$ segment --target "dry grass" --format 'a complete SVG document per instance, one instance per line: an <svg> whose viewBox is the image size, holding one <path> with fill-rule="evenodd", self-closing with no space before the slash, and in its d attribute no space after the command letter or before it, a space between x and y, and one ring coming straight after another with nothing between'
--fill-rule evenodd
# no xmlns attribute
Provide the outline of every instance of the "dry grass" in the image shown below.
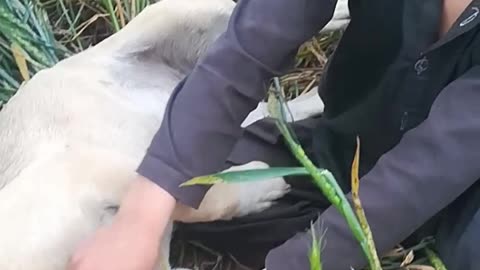
<svg viewBox="0 0 480 270"><path fill-rule="evenodd" d="M171 256L172 266L192 269L197 270L260 270L250 268L242 264L233 256L227 253L222 253L211 249L199 243L194 241L178 240L174 240L172 245ZM425 247L431 242L430 239L425 239L424 241L412 246L407 247L399 246L387 254L382 259L382 270L436 270L430 264L424 253Z"/></svg>
<svg viewBox="0 0 480 270"><path fill-rule="evenodd" d="M280 78L283 89L285 89L285 95L287 99L291 99L299 95L304 94L312 89L317 84L320 77L330 55L334 50L337 43L341 36L340 32L336 32L328 34L319 35L306 42L299 50L295 67L292 71Z"/></svg>
<svg viewBox="0 0 480 270"><path fill-rule="evenodd" d="M0 2L0 107L11 98L24 80L31 77L44 68L50 67L65 58L96 44L117 31L150 3L150 0L7 0ZM16 54L12 52L12 47L16 47Z"/></svg>

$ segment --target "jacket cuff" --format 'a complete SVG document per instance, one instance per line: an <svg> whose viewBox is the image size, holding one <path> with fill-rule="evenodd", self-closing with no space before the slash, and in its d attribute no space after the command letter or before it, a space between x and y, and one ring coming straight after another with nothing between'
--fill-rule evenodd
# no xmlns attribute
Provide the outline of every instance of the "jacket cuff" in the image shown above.
<svg viewBox="0 0 480 270"><path fill-rule="evenodd" d="M148 179L156 184L173 196L177 201L185 205L198 209L202 200L209 188L209 186L200 185L181 187L178 185L192 178L181 173L176 169L166 164L160 159L148 152L137 169L137 173Z"/></svg>

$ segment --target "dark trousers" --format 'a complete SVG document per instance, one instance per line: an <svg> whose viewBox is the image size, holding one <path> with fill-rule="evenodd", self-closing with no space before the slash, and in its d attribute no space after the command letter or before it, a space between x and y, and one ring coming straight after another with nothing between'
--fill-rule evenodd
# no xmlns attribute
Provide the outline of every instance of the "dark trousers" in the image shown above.
<svg viewBox="0 0 480 270"><path fill-rule="evenodd" d="M263 212L228 221L219 221L206 223L186 224L178 224L175 234L176 238L198 242L205 246L217 251L231 254L241 263L253 269L261 269L264 265L264 260L268 251L283 243L300 231L305 231L330 204L308 178L301 179L297 178L285 178L292 187L291 192L282 198L272 207ZM448 270L480 270L480 211L480 181L439 214L421 230L421 235L429 234L436 239L435 246L441 258L446 265ZM300 166L286 147L273 121L266 119L255 123L245 129L243 136L232 152L228 160L228 165L244 164L253 160L263 161L273 166ZM316 119L309 119L295 123L293 127L298 138L310 158L315 156L312 151L311 136ZM434 186L431 192L435 192ZM418 238L413 235L412 239Z"/></svg>

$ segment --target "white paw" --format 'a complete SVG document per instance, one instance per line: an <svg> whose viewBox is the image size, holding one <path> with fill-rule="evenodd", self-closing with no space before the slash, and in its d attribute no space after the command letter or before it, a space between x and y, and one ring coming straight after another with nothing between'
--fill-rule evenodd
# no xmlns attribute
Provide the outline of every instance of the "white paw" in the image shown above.
<svg viewBox="0 0 480 270"><path fill-rule="evenodd" d="M259 181L249 182L234 184L237 196L238 196L238 205L234 214L233 217L238 217L260 212L272 206L276 200L282 197L290 191L290 187L283 178L275 178L271 179L267 179ZM238 170L257 169L268 168L269 166L262 162L254 161L241 166L232 168L231 170Z"/></svg>
<svg viewBox="0 0 480 270"><path fill-rule="evenodd" d="M269 115L266 102L260 102L256 108L252 111L249 114L243 122L242 121L241 127L244 128L252 124L257 121L265 118L269 116Z"/></svg>
<svg viewBox="0 0 480 270"><path fill-rule="evenodd" d="M315 87L307 93L299 96L293 100L286 102L290 113L293 118L293 121L299 121L322 114L324 110L324 105L323 101L318 94L318 87Z"/></svg>
<svg viewBox="0 0 480 270"><path fill-rule="evenodd" d="M283 178L276 178L262 181L255 184L252 183L248 189L242 189L239 196L242 196L236 216L244 216L249 214L256 213L266 210L274 204L276 200L284 196L290 190L290 186L285 182Z"/></svg>
<svg viewBox="0 0 480 270"><path fill-rule="evenodd" d="M330 32L344 29L348 24L350 21L350 15L348 5L348 0L339 0L337 3L335 11L332 20L319 32L323 33L327 33Z"/></svg>

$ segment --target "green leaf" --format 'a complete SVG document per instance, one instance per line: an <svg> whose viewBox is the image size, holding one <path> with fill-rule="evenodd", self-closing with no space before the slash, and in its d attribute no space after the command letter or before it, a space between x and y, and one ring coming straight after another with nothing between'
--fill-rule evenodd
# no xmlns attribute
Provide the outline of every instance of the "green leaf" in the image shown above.
<svg viewBox="0 0 480 270"><path fill-rule="evenodd" d="M196 177L180 185L181 186L204 185L210 185L218 183L231 183L251 181L267 180L269 179L293 175L309 175L308 171L302 167L275 167L277 168L257 169L238 171L224 172L216 174L209 175Z"/></svg>

